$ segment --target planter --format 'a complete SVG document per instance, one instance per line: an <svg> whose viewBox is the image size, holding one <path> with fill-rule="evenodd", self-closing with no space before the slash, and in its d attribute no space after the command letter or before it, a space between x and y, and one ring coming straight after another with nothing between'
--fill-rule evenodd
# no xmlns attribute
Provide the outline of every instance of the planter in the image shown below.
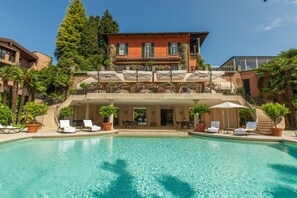
<svg viewBox="0 0 297 198"><path fill-rule="evenodd" d="M196 131L201 132L205 132L205 124L196 124Z"/></svg>
<svg viewBox="0 0 297 198"><path fill-rule="evenodd" d="M28 128L28 132L31 133L36 133L38 129L40 126L40 124L26 124L27 128Z"/></svg>
<svg viewBox="0 0 297 198"><path fill-rule="evenodd" d="M112 123L108 123L110 122L107 123L103 123L103 127L104 131L110 131L111 129Z"/></svg>
<svg viewBox="0 0 297 198"><path fill-rule="evenodd" d="M271 132L272 132L272 136L282 136L283 129L281 128L270 128Z"/></svg>

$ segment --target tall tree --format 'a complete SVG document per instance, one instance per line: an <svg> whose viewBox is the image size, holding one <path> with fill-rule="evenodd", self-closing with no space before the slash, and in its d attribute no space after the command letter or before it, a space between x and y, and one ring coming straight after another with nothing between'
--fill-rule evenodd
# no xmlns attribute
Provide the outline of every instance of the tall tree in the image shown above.
<svg viewBox="0 0 297 198"><path fill-rule="evenodd" d="M65 18L63 20L59 28L57 37L56 42L56 48L55 55L58 60L62 57L70 58L78 55L79 48L81 43L81 33L85 25L87 19L84 6L81 1L82 0L71 0L66 12Z"/></svg>
<svg viewBox="0 0 297 198"><path fill-rule="evenodd" d="M296 108L293 102L297 97L297 49L290 49L290 50L282 52L278 57L267 63L262 65L257 74L259 78L259 84L260 90L268 95L268 97L274 101L281 103L285 103L289 109L291 113L287 115L287 123L288 127L296 128Z"/></svg>
<svg viewBox="0 0 297 198"><path fill-rule="evenodd" d="M8 79L13 82L12 91L12 99L11 103L12 117L12 123L15 124L16 122L16 113L17 107L18 89L19 88L18 86L20 82L21 78L20 78L22 74L22 70L21 70L19 65L14 65L9 67L10 73L9 71Z"/></svg>
<svg viewBox="0 0 297 198"><path fill-rule="evenodd" d="M107 9L104 13L104 14L101 19L99 27L99 46L104 59L105 61L106 57L107 43L105 42L103 34L110 33L118 33L119 31L119 26L116 20L115 21Z"/></svg>
<svg viewBox="0 0 297 198"><path fill-rule="evenodd" d="M102 59L99 47L99 23L100 19L99 16L90 16L82 32L80 54L85 58L81 61L79 65L81 70L85 71L96 70L98 69L99 65L103 64L102 63Z"/></svg>

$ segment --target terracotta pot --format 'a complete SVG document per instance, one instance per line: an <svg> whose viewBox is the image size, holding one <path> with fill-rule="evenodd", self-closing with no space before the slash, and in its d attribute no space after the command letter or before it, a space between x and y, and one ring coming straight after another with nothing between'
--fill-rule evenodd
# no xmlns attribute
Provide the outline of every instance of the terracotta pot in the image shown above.
<svg viewBox="0 0 297 198"><path fill-rule="evenodd" d="M103 127L104 131L110 131L111 129L112 123L108 123L110 122L107 123L103 123Z"/></svg>
<svg viewBox="0 0 297 198"><path fill-rule="evenodd" d="M28 128L28 132L31 133L36 133L38 129L40 126L40 124L26 124L27 128Z"/></svg>
<svg viewBox="0 0 297 198"><path fill-rule="evenodd" d="M205 130L205 124L196 124L196 131L200 132L204 132Z"/></svg>
<svg viewBox="0 0 297 198"><path fill-rule="evenodd" d="M270 128L271 132L272 132L272 136L282 136L283 129L281 128Z"/></svg>

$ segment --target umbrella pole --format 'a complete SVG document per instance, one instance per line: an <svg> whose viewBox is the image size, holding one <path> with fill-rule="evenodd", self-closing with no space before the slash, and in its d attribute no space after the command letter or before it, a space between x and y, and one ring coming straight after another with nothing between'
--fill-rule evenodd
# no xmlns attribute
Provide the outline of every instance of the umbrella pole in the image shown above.
<svg viewBox="0 0 297 198"><path fill-rule="evenodd" d="M227 107L227 116L228 124L228 128L230 128L229 125L229 111Z"/></svg>

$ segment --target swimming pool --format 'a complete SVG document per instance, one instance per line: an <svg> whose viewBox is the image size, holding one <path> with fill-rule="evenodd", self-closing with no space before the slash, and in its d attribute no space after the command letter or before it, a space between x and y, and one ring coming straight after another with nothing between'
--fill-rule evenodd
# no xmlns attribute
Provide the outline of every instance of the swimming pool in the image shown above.
<svg viewBox="0 0 297 198"><path fill-rule="evenodd" d="M0 191L1 197L278 197L282 196L289 197L297 196L297 147L280 144L265 144L245 143L234 141L222 141L194 138L149 138L127 137L99 137L97 138L75 139L61 139L27 140L9 143L0 145Z"/></svg>

